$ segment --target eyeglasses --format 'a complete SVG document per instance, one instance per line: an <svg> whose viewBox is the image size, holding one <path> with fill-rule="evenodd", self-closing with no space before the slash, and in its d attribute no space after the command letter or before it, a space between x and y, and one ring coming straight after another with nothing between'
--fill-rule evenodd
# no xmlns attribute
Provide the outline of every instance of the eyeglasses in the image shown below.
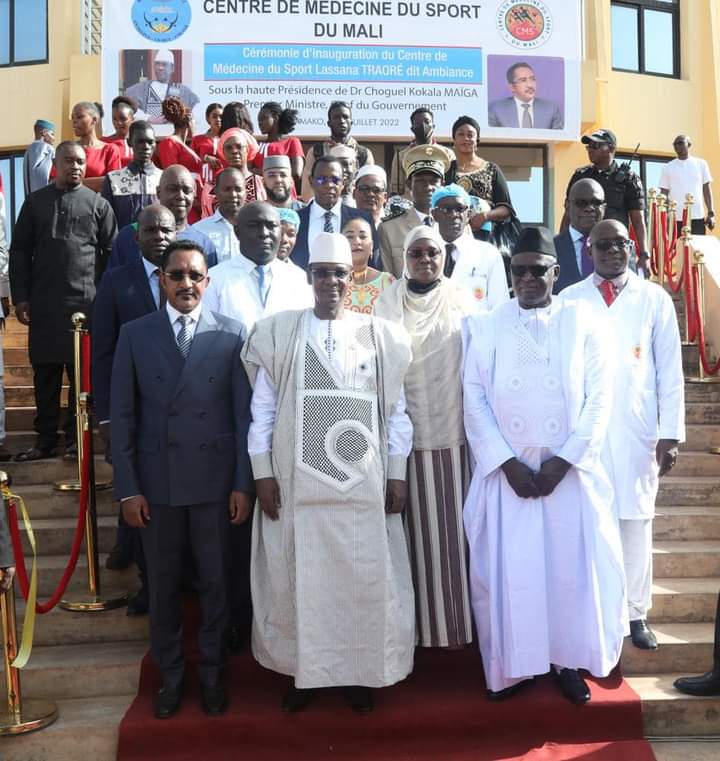
<svg viewBox="0 0 720 761"><path fill-rule="evenodd" d="M429 249L427 250L422 250L408 251L407 256L414 260L419 260L425 257L429 258L432 260L436 259L442 255L441 252L433 249Z"/></svg>
<svg viewBox="0 0 720 761"><path fill-rule="evenodd" d="M604 239L592 243L592 246L601 251L606 252L613 248L623 250L627 250L633 245L631 240L620 238L614 239Z"/></svg>
<svg viewBox="0 0 720 761"><path fill-rule="evenodd" d="M433 209L447 216L454 215L460 216L461 215L468 211L468 207L461 205L457 205L453 206L437 206Z"/></svg>
<svg viewBox="0 0 720 761"><path fill-rule="evenodd" d="M360 193L366 194L379 195L385 192L384 188L377 186L364 186L356 185L356 191Z"/></svg>
<svg viewBox="0 0 720 761"><path fill-rule="evenodd" d="M194 283L199 283L203 281L207 278L207 274L205 274L195 271L186 272L181 270L174 270L170 271L165 271L164 274L171 280L175 282L182 282L187 277Z"/></svg>
<svg viewBox="0 0 720 761"><path fill-rule="evenodd" d="M577 208L586 208L591 207L595 209L598 209L605 205L605 201L600 200L596 199L575 199L572 204Z"/></svg>
<svg viewBox="0 0 720 761"><path fill-rule="evenodd" d="M522 278L525 274L530 273L531 276L538 279L544 277L550 269L554 268L556 265L553 264L549 265L515 265L511 264L510 268L512 275L518 278Z"/></svg>
<svg viewBox="0 0 720 761"><path fill-rule="evenodd" d="M351 273L349 269L337 268L333 269L320 267L311 269L311 274L318 279L328 279L333 277L339 280L344 280L348 278Z"/></svg>
<svg viewBox="0 0 720 761"><path fill-rule="evenodd" d="M323 176L317 176L313 178L313 182L318 185L331 185L338 186L343 183L343 179L339 177L335 176L331 176L327 177Z"/></svg>

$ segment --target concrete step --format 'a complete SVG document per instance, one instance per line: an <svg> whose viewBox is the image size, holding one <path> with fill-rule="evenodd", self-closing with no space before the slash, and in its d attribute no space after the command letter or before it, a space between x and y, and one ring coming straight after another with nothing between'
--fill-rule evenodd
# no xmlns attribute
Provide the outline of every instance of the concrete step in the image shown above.
<svg viewBox="0 0 720 761"><path fill-rule="evenodd" d="M33 430L11 430L7 432L5 443L8 449L14 454L25 450L35 445L36 441L37 435ZM95 431L93 440L96 455L104 453L104 445L101 437L98 431ZM62 441L63 434L60 432L60 441ZM697 448L702 449L702 447Z"/></svg>
<svg viewBox="0 0 720 761"><path fill-rule="evenodd" d="M713 622L715 618L718 596L720 589L720 578L715 577L703 578L674 578L656 577L653 582L652 595L652 607L649 613L649 618L653 625L657 622L676 623L690 623Z"/></svg>
<svg viewBox="0 0 720 761"><path fill-rule="evenodd" d="M712 477L690 477L672 475L663 477L660 481L658 496L656 502L657 506L688 505L720 505L720 480Z"/></svg>
<svg viewBox="0 0 720 761"><path fill-rule="evenodd" d="M693 672L688 672L630 676L626 680L641 698L645 736L650 737L720 735L720 697L698 698L684 695L673 688L673 682L677 677L689 675ZM693 758L688 756L685 761L697 761ZM707 671L709 663L701 671Z"/></svg>
<svg viewBox="0 0 720 761"><path fill-rule="evenodd" d="M720 407L717 403L697 402L686 403L686 423L691 424L716 424L720 423Z"/></svg>
<svg viewBox="0 0 720 761"><path fill-rule="evenodd" d="M133 694L137 691L141 660L148 650L148 644L142 641L72 645L42 646L34 648L27 666L22 670L22 687L24 695L43 698L55 701L70 698L99 698L98 702L104 702L106 697Z"/></svg>
<svg viewBox="0 0 720 761"><path fill-rule="evenodd" d="M73 518L40 518L31 520L36 544L36 551L39 556L48 555L69 555L71 549L77 521ZM111 516L98 516L98 552L103 553L110 552L115 542L117 527L117 517ZM30 545L22 521L20 526L26 558L30 557Z"/></svg>
<svg viewBox="0 0 720 761"><path fill-rule="evenodd" d="M4 345L3 348L3 354L4 362L10 365L30 365L29 356L27 348L12 348Z"/></svg>
<svg viewBox="0 0 720 761"><path fill-rule="evenodd" d="M662 674L673 670L680 665L689 673L702 673L712 666L712 656L714 632L714 623L656 623L651 626L658 640L658 648L653 651L641 650L633 646L629 637L625 638L621 661L624 676L644 674Z"/></svg>
<svg viewBox="0 0 720 761"><path fill-rule="evenodd" d="M63 492L55 490L51 485L33 484L21 484L12 490L24 498L31 520L49 518L71 518L77 515L78 509L79 492ZM119 512L119 503L112 502L112 489L96 490L96 500L97 512L99 516L114 516L116 519Z"/></svg>
<svg viewBox="0 0 720 761"><path fill-rule="evenodd" d="M5 327L6 333L20 333L27 334L30 329L26 326L22 325L15 317L14 312L6 318Z"/></svg>
<svg viewBox="0 0 720 761"><path fill-rule="evenodd" d="M719 489L720 487L720 455L710 453L701 451L691 451L685 450L680 453L675 466L672 471L675 476L712 476L719 477Z"/></svg>
<svg viewBox="0 0 720 761"><path fill-rule="evenodd" d="M13 385L5 384L5 403L8 408L32 406L35 404L34 385ZM61 393L61 404L67 407L69 390L66 386Z"/></svg>
<svg viewBox="0 0 720 761"><path fill-rule="evenodd" d="M99 700L95 698L76 698L57 701L59 717L55 723L43 730L3 740L3 761L76 761L81 758L90 761L115 761L117 755L118 729L121 720L135 696L134 690L132 694L109 696Z"/></svg>
<svg viewBox="0 0 720 761"><path fill-rule="evenodd" d="M36 413L34 405L24 407L8 407L6 410L6 431L26 431L34 429L34 420ZM66 418L66 408L62 407L60 415L60 427Z"/></svg>
<svg viewBox="0 0 720 761"><path fill-rule="evenodd" d="M701 506L662 506L657 508L653 526L654 540L694 540L713 539L720 540L720 506Z"/></svg>
<svg viewBox="0 0 720 761"><path fill-rule="evenodd" d="M78 471L77 462L66 462L58 457L30 462L16 462L8 463L6 469L11 476L13 489L18 490L26 484L52 484L57 481L64 480L77 479ZM95 455L95 468L96 480L112 480L112 468L106 463L101 455Z"/></svg>
<svg viewBox="0 0 720 761"><path fill-rule="evenodd" d="M87 643L106 643L110 649L116 642L139 641L148 641L148 617L127 617L125 607L112 610L93 612L70 612L57 607L48 613L36 617L34 642L37 646L64 645ZM24 619L24 601L18 600L17 607L19 627Z"/></svg>
<svg viewBox="0 0 720 761"><path fill-rule="evenodd" d="M3 380L6 387L16 385L23 385L32 384L33 380L33 373L31 365L9 365L5 364Z"/></svg>
<svg viewBox="0 0 720 761"><path fill-rule="evenodd" d="M720 756L720 740L708 737L693 739L674 739L670 738L654 739L651 745L657 761L716 761Z"/></svg>
<svg viewBox="0 0 720 761"><path fill-rule="evenodd" d="M690 381L685 383L685 402L691 402L720 403L720 383L698 383Z"/></svg>
<svg viewBox="0 0 720 761"><path fill-rule="evenodd" d="M123 594L135 592L140 585L137 568L132 564L126 569L115 571L110 571L105 568L107 553L100 553L99 558L101 593L109 598L115 598ZM58 555L51 555L39 556L37 561L38 575L38 594L42 601L47 600L54 592L68 561L69 553ZM75 571L68 585L67 596L76 598L88 592L87 559L85 550L83 545ZM29 575L31 567L30 562L26 557L26 567ZM16 595L20 594L16 585Z"/></svg>
<svg viewBox="0 0 720 761"><path fill-rule="evenodd" d="M681 451L693 450L700 451L706 451L712 447L720 446L720 425L715 425L700 424L696 425L686 425L686 442L680 445Z"/></svg>
<svg viewBox="0 0 720 761"><path fill-rule="evenodd" d="M682 349L682 357L683 369L686 375L692 377L696 375L698 371L698 349L696 345L683 344Z"/></svg>
<svg viewBox="0 0 720 761"><path fill-rule="evenodd" d="M655 541L653 549L653 564L655 576L679 578L720 576L720 542L714 541Z"/></svg>
<svg viewBox="0 0 720 761"><path fill-rule="evenodd" d="M28 333L26 329L23 333L15 330L13 331L8 331L3 338L3 347L12 348L25 348L28 344Z"/></svg>

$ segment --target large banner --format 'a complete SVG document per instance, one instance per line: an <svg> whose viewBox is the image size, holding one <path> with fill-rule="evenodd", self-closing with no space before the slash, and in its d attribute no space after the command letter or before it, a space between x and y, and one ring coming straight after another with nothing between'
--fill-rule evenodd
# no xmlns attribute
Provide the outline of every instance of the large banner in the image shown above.
<svg viewBox="0 0 720 761"><path fill-rule="evenodd" d="M334 101L346 101L353 109L353 134L359 137L407 138L411 111L422 106L434 111L437 137L449 137L453 121L462 114L474 117L480 124L483 136L524 141L578 139L580 122L581 3L577 0L479 0L469 2L414 0L105 0L102 46L103 96L109 130L110 103L119 92L133 96L148 119L162 125L161 102L168 95L176 95L193 108L198 126L204 125L204 107L213 102L244 102L255 120L263 102L277 101L300 112L298 137L327 135L327 108Z"/></svg>

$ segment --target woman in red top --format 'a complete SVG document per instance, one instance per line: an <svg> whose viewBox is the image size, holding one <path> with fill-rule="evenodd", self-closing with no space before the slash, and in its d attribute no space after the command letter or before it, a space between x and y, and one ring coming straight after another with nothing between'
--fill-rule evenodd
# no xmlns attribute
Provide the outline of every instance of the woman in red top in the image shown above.
<svg viewBox="0 0 720 761"><path fill-rule="evenodd" d="M304 165L304 153L300 139L289 135L296 128L298 111L293 109L284 109L278 102L267 102L262 107L258 115L258 124L261 132L267 136L267 142L259 144L259 149L252 163L251 169L258 174L262 174L262 167L265 155L286 155L290 158L292 175L296 185L299 189Z"/></svg>
<svg viewBox="0 0 720 761"><path fill-rule="evenodd" d="M121 168L121 159L120 152L115 145L103 142L97 135L97 126L100 120L100 115L96 104L91 102L80 102L74 106L71 116L73 131L86 153L86 171L83 183L87 187L97 192L101 190L105 175L110 172ZM54 166L50 176L55 178L55 171Z"/></svg>
<svg viewBox="0 0 720 761"><path fill-rule="evenodd" d="M206 133L193 136L191 143L191 147L205 163L204 175L203 179L208 180L212 173L222 168L219 151L219 144L223 106L219 103L211 103L204 112L209 128Z"/></svg>
<svg viewBox="0 0 720 761"><path fill-rule="evenodd" d="M134 99L127 96L117 96L112 102L112 121L115 131L112 135L101 137L101 140L106 143L113 144L117 146L121 156L122 168L126 167L133 160L133 154L128 141L129 129L134 119L137 108L137 104Z"/></svg>
<svg viewBox="0 0 720 761"><path fill-rule="evenodd" d="M178 97L168 97L162 103L162 111L163 117L174 126L174 133L159 141L156 151L156 163L163 170L172 165L179 164L185 167L192 173L198 177L201 175L203 162L196 152L186 144L187 139L192 137L192 112Z"/></svg>

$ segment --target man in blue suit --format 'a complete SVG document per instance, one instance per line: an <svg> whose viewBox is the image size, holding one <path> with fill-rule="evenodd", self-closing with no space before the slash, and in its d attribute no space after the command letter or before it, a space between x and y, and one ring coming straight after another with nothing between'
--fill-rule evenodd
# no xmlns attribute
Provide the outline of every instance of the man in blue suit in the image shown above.
<svg viewBox="0 0 720 761"><path fill-rule="evenodd" d="M303 269L307 269L309 257L309 243L322 232L340 233L345 224L352 219L359 217L368 220L373 231L374 252L369 265L382 270L379 254L379 242L373 221L368 213L342 203L343 173L343 165L337 157L326 155L317 158L313 165L310 180L313 193L313 198L307 206L298 211L300 223L295 246L289 257L295 264Z"/></svg>
<svg viewBox="0 0 720 761"><path fill-rule="evenodd" d="M582 280L593 272L594 268L589 241L590 232L595 225L603 219L606 207L604 190L597 181L588 178L577 181L571 188L565 205L570 221L569 228L553 238L560 268L559 276L553 287L553 294L558 294L565 288Z"/></svg>
<svg viewBox="0 0 720 761"><path fill-rule="evenodd" d="M489 126L494 127L534 129L562 129L564 125L563 113L555 102L536 97L537 85L535 74L531 66L524 62L519 62L510 67L505 74L512 95L507 98L493 101L489 104L488 121Z"/></svg>
<svg viewBox="0 0 720 761"><path fill-rule="evenodd" d="M102 280L94 303L91 338L92 342L92 363L94 408L105 447L106 459L112 463L110 444L110 394L112 365L121 325L155 311L160 307L162 298L159 277L162 256L166 248L175 238L175 220L171 212L164 206L156 204L146 207L138 217L137 245L143 256L111 270L107 270ZM140 573L141 589L129 599L127 610L129 616L146 615L149 606L146 579L146 569L138 530L130 527L124 520L121 511L116 541L106 563L109 570L124 569L134 560Z"/></svg>
<svg viewBox="0 0 720 761"><path fill-rule="evenodd" d="M181 583L187 544L191 548L197 571L202 618L198 638L200 654L199 672L203 708L208 715L220 715L227 709L227 698L221 679L224 658L223 645L227 616L227 578L230 522L241 523L249 517L254 500L253 476L247 452L251 389L240 359L242 344L240 324L202 308L202 296L209 280L204 252L192 241L175 241L164 251L160 281L167 300L163 308L122 326L114 359L111 388L112 443L115 494L130 525L140 528L148 569L150 593L150 633L152 653L162 675L162 687L155 697L155 717L163 719L175 715L181 703L184 669L182 638Z"/></svg>

